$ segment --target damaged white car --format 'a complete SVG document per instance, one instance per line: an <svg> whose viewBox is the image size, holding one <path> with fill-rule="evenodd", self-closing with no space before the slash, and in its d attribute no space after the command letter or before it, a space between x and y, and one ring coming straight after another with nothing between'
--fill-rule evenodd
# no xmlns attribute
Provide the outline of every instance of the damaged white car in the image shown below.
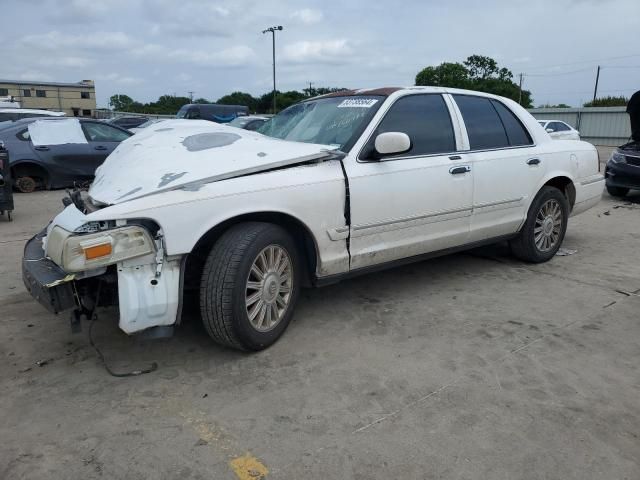
<svg viewBox="0 0 640 480"><path fill-rule="evenodd" d="M66 208L26 245L23 263L24 282L31 294L53 313L72 308L77 314L92 312L97 305L118 304L120 328L128 334L179 325L184 302L197 302L203 323L213 339L223 345L248 350L260 350L275 342L289 325L301 287L333 283L348 276L506 239L517 257L533 263L551 260L563 241L569 216L585 211L600 201L604 186L595 147L585 142L553 141L533 117L511 100L483 93L432 87L411 87L345 91L311 99L286 109L255 133L203 121L170 120L151 126L119 145L98 170L87 197L74 193Z"/></svg>

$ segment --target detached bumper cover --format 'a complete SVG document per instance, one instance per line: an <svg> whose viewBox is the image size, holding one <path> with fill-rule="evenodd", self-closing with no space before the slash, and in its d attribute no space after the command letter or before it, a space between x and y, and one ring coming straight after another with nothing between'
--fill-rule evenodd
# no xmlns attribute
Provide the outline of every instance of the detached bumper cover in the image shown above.
<svg viewBox="0 0 640 480"><path fill-rule="evenodd" d="M25 247L22 262L23 281L27 290L39 303L52 313L56 313L76 307L73 283L74 275L66 272L53 262L45 257L41 239L47 234L45 229L28 241Z"/></svg>

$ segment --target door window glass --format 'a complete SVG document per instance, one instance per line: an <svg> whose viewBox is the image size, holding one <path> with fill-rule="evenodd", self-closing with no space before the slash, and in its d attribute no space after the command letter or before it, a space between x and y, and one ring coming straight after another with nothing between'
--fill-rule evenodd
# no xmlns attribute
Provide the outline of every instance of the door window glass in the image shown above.
<svg viewBox="0 0 640 480"><path fill-rule="evenodd" d="M518 118L516 117L514 113L499 101L491 100L492 103L495 108L506 131L510 146L517 146L530 145L533 143L529 134Z"/></svg>
<svg viewBox="0 0 640 480"><path fill-rule="evenodd" d="M468 134L471 150L502 148L509 146L509 141L503 124L496 110L493 106L488 98L466 95L453 95L454 98L461 112Z"/></svg>
<svg viewBox="0 0 640 480"><path fill-rule="evenodd" d="M102 123L85 122L82 125L87 140L91 142L120 142L129 138L130 134L122 131L109 125Z"/></svg>
<svg viewBox="0 0 640 480"><path fill-rule="evenodd" d="M570 129L570 127L564 123L562 122L556 122L556 131L560 132L565 131L569 131Z"/></svg>
<svg viewBox="0 0 640 480"><path fill-rule="evenodd" d="M456 150L455 137L449 112L445 102L440 94L423 94L421 95L409 95L402 97L394 103L386 114L366 148L364 158L370 158L374 150L375 137L381 133L390 132L399 132L406 133L411 141L411 147L409 151L389 156L412 156L452 152Z"/></svg>

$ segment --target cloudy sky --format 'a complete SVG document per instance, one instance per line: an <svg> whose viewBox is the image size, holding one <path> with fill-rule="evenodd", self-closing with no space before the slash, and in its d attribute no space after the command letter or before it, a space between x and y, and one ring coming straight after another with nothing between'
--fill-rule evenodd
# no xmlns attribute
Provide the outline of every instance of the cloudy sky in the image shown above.
<svg viewBox="0 0 640 480"><path fill-rule="evenodd" d="M304 89L311 81L316 86L360 87L412 85L419 69L446 61L461 61L471 54L489 55L515 73L525 73L524 87L532 91L535 104L564 102L575 106L592 97L596 65L602 65L599 91L603 94L628 95L640 88L640 0L507 0L393 1L191 0L2 0L2 13L0 78L73 82L83 79L95 79L99 106L106 106L110 95L123 92L140 101L151 101L163 94L193 95L214 100L236 89L258 95L271 89L271 37L260 32L271 25L282 25L285 29L277 34L278 89Z"/></svg>

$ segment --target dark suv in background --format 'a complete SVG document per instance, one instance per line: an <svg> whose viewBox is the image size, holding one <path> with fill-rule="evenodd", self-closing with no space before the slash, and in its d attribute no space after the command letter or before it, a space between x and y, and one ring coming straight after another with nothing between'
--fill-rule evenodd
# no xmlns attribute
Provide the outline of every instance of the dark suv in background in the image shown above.
<svg viewBox="0 0 640 480"><path fill-rule="evenodd" d="M218 123L226 123L230 122L239 116L248 115L249 111L248 107L240 105L199 104L188 104L181 107L175 118L182 119L199 119L211 121Z"/></svg>

